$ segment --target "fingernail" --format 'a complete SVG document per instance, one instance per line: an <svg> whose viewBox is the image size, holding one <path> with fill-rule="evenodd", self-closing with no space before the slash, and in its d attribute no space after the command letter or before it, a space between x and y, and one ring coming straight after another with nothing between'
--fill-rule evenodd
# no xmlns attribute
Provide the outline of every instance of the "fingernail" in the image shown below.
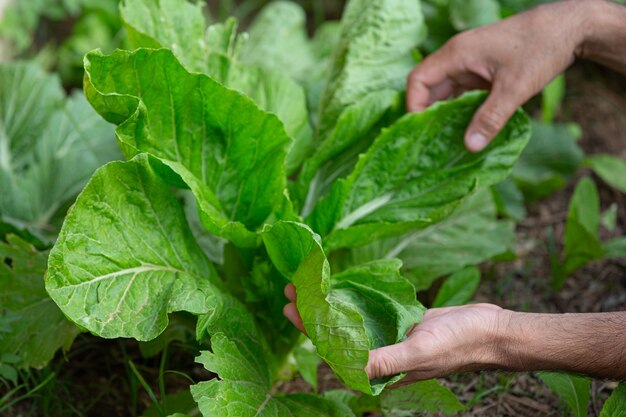
<svg viewBox="0 0 626 417"><path fill-rule="evenodd" d="M468 136L466 143L468 148L473 151L479 151L485 148L487 144L487 138L480 133L473 133Z"/></svg>

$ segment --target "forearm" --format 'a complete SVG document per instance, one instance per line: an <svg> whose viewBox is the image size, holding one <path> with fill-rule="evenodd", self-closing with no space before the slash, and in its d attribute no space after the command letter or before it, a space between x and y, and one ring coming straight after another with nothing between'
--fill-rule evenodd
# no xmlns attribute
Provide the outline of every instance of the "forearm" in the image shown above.
<svg viewBox="0 0 626 417"><path fill-rule="evenodd" d="M626 74L626 7L618 4L603 0L592 1L582 0L586 9L581 28L584 34L582 41L575 52L577 57L597 62L622 73Z"/></svg>
<svg viewBox="0 0 626 417"><path fill-rule="evenodd" d="M626 312L579 314L540 314L509 312L504 313L497 332L492 340L494 365L499 368L518 371L557 370L584 374L604 378L626 380Z"/></svg>

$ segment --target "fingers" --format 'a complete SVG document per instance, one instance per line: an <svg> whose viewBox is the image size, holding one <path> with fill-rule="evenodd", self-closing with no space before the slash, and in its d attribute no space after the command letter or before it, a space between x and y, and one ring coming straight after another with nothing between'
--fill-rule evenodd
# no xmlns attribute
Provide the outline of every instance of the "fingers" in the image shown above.
<svg viewBox="0 0 626 417"><path fill-rule="evenodd" d="M287 284L284 289L284 294L286 297L290 302L295 303L296 301L296 291L295 286L291 283Z"/></svg>
<svg viewBox="0 0 626 417"><path fill-rule="evenodd" d="M408 363L407 346L402 342L397 344L392 345L372 350L369 353L369 359L365 370L370 379L379 378L394 375L406 371L410 369L410 364Z"/></svg>
<svg viewBox="0 0 626 417"><path fill-rule="evenodd" d="M307 333L303 325L303 323L295 303L288 303L283 309L283 313L288 320L300 331L305 334Z"/></svg>
<svg viewBox="0 0 626 417"><path fill-rule="evenodd" d="M451 59L446 59L444 51L439 51L429 56L410 73L407 82L407 88L406 107L409 112L421 112L437 99L447 98L453 91L454 84L449 76L452 71L450 65ZM432 90L436 90L434 95Z"/></svg>
<svg viewBox="0 0 626 417"><path fill-rule="evenodd" d="M296 302L297 297L296 292L295 286L291 283L284 287L284 294L289 300L291 302L284 306L283 313L288 320L300 331L305 334L307 334L305 329L300 315L297 309Z"/></svg>
<svg viewBox="0 0 626 417"><path fill-rule="evenodd" d="M472 120L466 131L464 140L466 148L472 152L478 152L483 150L503 128L519 106L520 106L531 97L519 93L524 90L518 88L515 82L507 83L496 79L491 92L487 99L474 115Z"/></svg>

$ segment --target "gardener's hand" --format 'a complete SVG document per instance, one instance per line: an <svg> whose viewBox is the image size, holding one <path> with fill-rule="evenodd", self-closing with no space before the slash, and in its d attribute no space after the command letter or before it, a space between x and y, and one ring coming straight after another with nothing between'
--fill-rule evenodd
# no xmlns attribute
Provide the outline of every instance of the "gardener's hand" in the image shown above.
<svg viewBox="0 0 626 417"><path fill-rule="evenodd" d="M481 151L500 131L517 108L542 89L546 84L570 65L577 55L583 54L588 58L602 61L601 52L611 48L618 48L617 43L626 38L626 28L617 17L626 17L625 8L609 4L601 0L571 0L541 6L499 22L462 33L454 37L440 49L428 57L412 71L408 78L407 93L407 109L412 112L422 111L432 103L472 89L490 89L491 93L486 101L474 116L465 134L465 145L471 152ZM606 46L596 41L602 30L606 31ZM618 51L614 53L624 62L624 51ZM619 63L602 62L618 69ZM611 24L616 27L610 31Z"/></svg>
<svg viewBox="0 0 626 417"><path fill-rule="evenodd" d="M423 322L411 329L406 340L400 343L371 351L366 371L370 378L375 378L393 375L403 372L409 372L408 377L402 380L403 384L413 381L441 377L462 371L485 369L496 363L494 355L496 351L488 341L496 340L500 327L506 325L507 316L510 312L492 304L478 304L459 307L440 308L428 310L425 314ZM296 290L290 283L285 289L285 294L291 302L284 309L285 316L301 331L305 332L301 319L296 307Z"/></svg>

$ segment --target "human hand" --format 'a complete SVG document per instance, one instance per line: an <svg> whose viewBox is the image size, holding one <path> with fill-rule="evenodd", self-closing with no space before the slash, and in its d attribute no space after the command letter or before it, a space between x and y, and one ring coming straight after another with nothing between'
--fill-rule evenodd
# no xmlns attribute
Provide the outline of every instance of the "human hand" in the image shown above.
<svg viewBox="0 0 626 417"><path fill-rule="evenodd" d="M437 51L429 56L409 74L407 88L407 109L411 112L422 111L434 102L473 89L490 89L491 93L483 105L475 114L465 134L465 145L471 152L477 152L485 148L503 127L516 109L537 93L551 80L566 69L574 60L585 39L585 18L590 9L603 2L584 0L571 0L540 6L497 23L458 34Z"/></svg>
<svg viewBox="0 0 626 417"><path fill-rule="evenodd" d="M411 329L403 342L370 351L369 361L365 370L370 378L376 378L393 375L403 372L408 372L408 376L400 384L450 375L459 372L486 369L498 363L497 356L499 351L495 345L502 328L506 326L510 312L492 304L476 304L471 305L433 309L426 311L423 321ZM296 290L292 283L285 288L285 294L291 302L284 307L284 314L301 332L306 333L296 306Z"/></svg>

